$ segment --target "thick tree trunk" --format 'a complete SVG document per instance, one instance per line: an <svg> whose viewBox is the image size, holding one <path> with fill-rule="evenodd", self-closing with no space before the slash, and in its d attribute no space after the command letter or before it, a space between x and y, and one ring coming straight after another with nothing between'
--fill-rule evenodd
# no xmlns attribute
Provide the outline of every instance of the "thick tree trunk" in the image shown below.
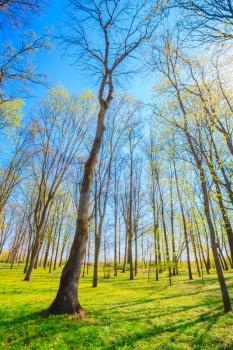
<svg viewBox="0 0 233 350"><path fill-rule="evenodd" d="M93 174L102 140L103 134L105 129L104 126L104 119L109 105L105 101L101 101L95 138L88 158L85 164L84 170L84 174L81 187L78 213L75 236L68 259L63 269L58 291L54 301L48 309L46 314L71 314L78 313L80 317L84 317L85 313L79 302L78 295L78 287L81 273L82 263L85 254L87 241L88 241L88 224L89 216L90 196L92 184Z"/></svg>

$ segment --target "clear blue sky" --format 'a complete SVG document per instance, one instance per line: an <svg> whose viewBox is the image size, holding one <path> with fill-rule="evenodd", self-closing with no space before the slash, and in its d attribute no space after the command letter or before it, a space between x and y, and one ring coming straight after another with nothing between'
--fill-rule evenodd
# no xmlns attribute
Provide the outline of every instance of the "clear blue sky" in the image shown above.
<svg viewBox="0 0 233 350"><path fill-rule="evenodd" d="M47 72L49 81L54 85L59 84L65 85L65 87L74 92L80 93L84 90L90 89L93 90L97 87L92 84L91 80L88 81L86 77L72 65L72 61L69 57L65 56L60 48L56 48L56 43L52 43L53 49L38 53L34 61L37 71L42 72ZM33 20L33 27L38 34L42 34L47 28L55 34L62 25L62 21L64 18L64 11L66 4L66 0L50 0L48 5L46 5L42 14ZM124 84L124 91L129 94L131 94L137 98L145 100L151 97L152 91L152 81L150 81L148 76L144 77L142 72L141 76L135 75L134 79L131 82ZM37 97L47 92L44 88L37 87L36 92ZM33 104L33 99L27 102L28 106Z"/></svg>

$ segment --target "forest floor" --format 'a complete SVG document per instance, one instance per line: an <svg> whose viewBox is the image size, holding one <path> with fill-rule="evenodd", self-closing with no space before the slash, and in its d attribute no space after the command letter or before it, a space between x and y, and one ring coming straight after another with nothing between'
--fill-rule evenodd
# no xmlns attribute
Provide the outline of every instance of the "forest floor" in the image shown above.
<svg viewBox="0 0 233 350"><path fill-rule="evenodd" d="M46 309L52 301L58 288L60 269L50 275L41 269L34 271L31 282L23 282L22 268L15 268L11 270L2 264L0 270L0 349L57 349L92 350L96 349L111 350L121 349L148 350L171 350L206 349L210 350L233 349L233 313L223 314L221 297L215 273L205 276L205 283L203 287L201 279L194 275L194 281L188 281L186 272L174 277L172 286L168 285L167 273L163 274L159 282L154 281L151 273L151 280L148 284L146 273L140 273L134 281L128 281L128 274L119 272L118 276L100 280L98 288L91 288L91 276L82 278L80 289L80 300L82 305L88 312L88 319L81 321L73 316L52 316L45 318L40 315L41 311ZM233 271L229 271L226 275L230 293L233 300Z"/></svg>

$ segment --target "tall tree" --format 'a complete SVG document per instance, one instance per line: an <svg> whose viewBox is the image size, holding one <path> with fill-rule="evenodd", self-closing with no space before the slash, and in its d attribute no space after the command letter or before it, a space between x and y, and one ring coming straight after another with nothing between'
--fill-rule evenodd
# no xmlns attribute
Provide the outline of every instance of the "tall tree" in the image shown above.
<svg viewBox="0 0 233 350"><path fill-rule="evenodd" d="M41 246L44 235L44 226L54 199L71 165L80 155L80 153L83 149L83 144L84 138L89 129L91 118L93 111L93 97L88 95L84 95L80 97L70 96L66 90L62 88L50 90L49 95L41 104L38 112L40 116L39 121L36 125L36 131L37 136L34 143L36 155L33 166L35 180L35 185L37 188L34 212L34 218L35 238L31 253L30 261L24 281L29 281Z"/></svg>
<svg viewBox="0 0 233 350"><path fill-rule="evenodd" d="M152 36L164 16L165 12L164 1L157 0L152 5L146 1L131 1L125 2L121 0L114 1L104 0L86 2L81 0L70 1L69 34L63 37L69 47L79 52L77 62L84 64L88 64L88 70L91 66L97 74L100 82L98 94L99 102L99 110L98 114L96 132L91 149L84 166L84 173L80 193L76 232L68 260L63 270L58 291L55 300L49 308L47 312L51 314L78 313L84 317L84 312L78 300L77 286L80 278L82 262L86 249L86 245L88 237L88 223L90 196L93 174L104 133L105 127L105 119L111 102L113 98L114 86L117 76L119 78L124 66L141 45ZM91 35L93 32L101 34L97 41Z"/></svg>

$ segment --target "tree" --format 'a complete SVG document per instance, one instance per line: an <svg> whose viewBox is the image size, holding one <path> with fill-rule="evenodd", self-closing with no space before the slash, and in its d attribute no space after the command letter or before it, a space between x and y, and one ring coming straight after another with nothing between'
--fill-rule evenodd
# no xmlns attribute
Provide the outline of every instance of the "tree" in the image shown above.
<svg viewBox="0 0 233 350"><path fill-rule="evenodd" d="M29 282L41 246L44 235L44 226L49 214L54 199L60 189L61 184L72 163L80 157L80 153L83 148L83 141L89 129L92 118L92 113L95 113L93 94L88 93L81 96L70 96L64 88L51 89L48 96L41 104L38 111L39 117L34 127L36 135L34 145L36 156L32 165L35 181L35 185L37 189L36 194L34 212L34 220L33 224L35 232L35 237L30 259L30 263L24 280Z"/></svg>
<svg viewBox="0 0 233 350"><path fill-rule="evenodd" d="M68 260L63 270L58 291L55 299L47 312L51 314L77 313L84 317L84 312L78 300L77 286L80 278L82 261L85 254L88 237L88 224L90 197L93 175L105 128L105 119L111 102L113 98L114 88L116 77L123 73L122 69L141 45L152 36L165 14L165 6L164 1L157 0L154 4L150 4L146 1L129 2L125 2L121 0L113 1L106 0L85 2L81 0L73 0L70 2L69 33L64 39L70 49L74 49L73 53L78 51L78 61L92 69L97 75L99 79L99 88L98 92L99 108L97 123L96 132L90 152L85 163L83 178L81 186L76 231ZM94 39L90 34L94 32L100 34L98 40Z"/></svg>
<svg viewBox="0 0 233 350"><path fill-rule="evenodd" d="M126 102L124 96L112 104L106 125L106 132L104 136L100 151L99 161L97 163L95 174L95 190L94 188L95 196L95 249L94 264L93 287L97 287L98 279L98 264L102 233L107 207L110 187L113 174L113 163L120 149L120 146L123 140L125 123L124 121L125 115L124 116Z"/></svg>
<svg viewBox="0 0 233 350"><path fill-rule="evenodd" d="M28 83L45 83L45 74L35 72L32 62L32 57L38 50L46 47L45 38L41 36L39 37L32 33L30 28L30 33L25 30L29 28L29 23L28 19L39 10L41 10L44 4L35 0L29 1L24 0L20 1L8 0L2 0L0 3L0 36L3 43L0 57L0 85L1 89L0 94L0 102L1 112L0 114L1 120L9 118L3 111L12 104L18 103L18 98L22 95L22 91L26 93L25 85ZM10 39L14 32L14 36L11 41Z"/></svg>
<svg viewBox="0 0 233 350"><path fill-rule="evenodd" d="M231 40L233 37L233 8L232 1L230 0L175 0L175 4L181 8L186 10L187 17L185 23L187 25L186 29L191 29L199 38L203 43L203 39L209 41L221 41Z"/></svg>
<svg viewBox="0 0 233 350"><path fill-rule="evenodd" d="M30 152L30 148L32 141L34 137L32 130L28 129L30 130L20 128L16 130L14 140L13 149L7 160L4 165L0 169L0 214L8 202L8 201L13 191L23 180L25 175L25 171L34 152Z"/></svg>
<svg viewBox="0 0 233 350"><path fill-rule="evenodd" d="M166 79L168 84L168 89L173 92L175 104L170 103L167 109L169 116L164 111L160 110L160 114L182 133L185 138L190 153L194 161L195 167L197 170L201 189L205 215L208 226L210 237L212 251L221 292L225 311L227 312L231 310L231 305L227 287L223 273L218 253L217 234L215 229L211 212L211 203L209 195L208 184L205 168L205 164L203 160L203 156L201 140L202 136L201 132L202 130L200 121L201 119L196 113L196 108L190 110L190 106L194 101L189 99L187 94L192 89L186 80L186 94L184 94L182 80L183 76L180 72L179 68L186 63L189 69L191 65L190 60L186 57L184 58L181 53L179 44L173 47L173 43L170 40L170 38L165 38L163 48L158 49L158 69ZM173 106L179 107L179 111L178 115L170 116L169 112L169 106L171 110L175 107ZM192 71L188 73L192 76Z"/></svg>

